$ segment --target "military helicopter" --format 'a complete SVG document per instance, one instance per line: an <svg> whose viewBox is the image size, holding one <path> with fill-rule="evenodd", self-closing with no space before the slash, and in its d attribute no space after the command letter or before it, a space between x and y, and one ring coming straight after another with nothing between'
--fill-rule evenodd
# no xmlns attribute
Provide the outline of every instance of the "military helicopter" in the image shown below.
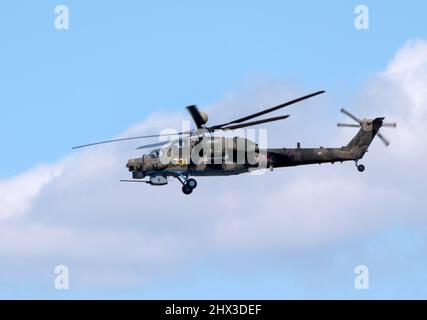
<svg viewBox="0 0 427 320"><path fill-rule="evenodd" d="M197 181L191 176L227 176L241 174L260 169L270 169L303 165L354 161L357 169L361 172L365 171L365 166L359 162L367 151L370 144L377 135L387 147L389 142L379 131L381 127L397 127L396 123L392 122L388 123L384 122L384 117L379 117L372 119L361 119L344 109L340 111L356 122L349 124L338 123L338 127L354 127L360 129L352 140L345 146L337 148L301 148L300 143L294 148L260 148L258 144L248 139L239 137L229 138L214 136L217 131L226 131L249 127L270 122L287 119L290 115L284 115L253 121L248 121L258 117L325 93L325 91L319 91L229 122L212 126L207 126L208 116L205 112L199 111L196 105L186 107L196 126L194 130L170 134L149 135L116 139L92 143L74 147L73 149L93 146L101 144L148 138L169 137L169 140L141 146L135 149L157 148L139 158L128 160L126 166L132 174L132 180L120 180L124 182L143 182L155 186L163 186L169 183L169 177L176 178L182 185L182 192L187 195L191 194L197 186Z"/></svg>

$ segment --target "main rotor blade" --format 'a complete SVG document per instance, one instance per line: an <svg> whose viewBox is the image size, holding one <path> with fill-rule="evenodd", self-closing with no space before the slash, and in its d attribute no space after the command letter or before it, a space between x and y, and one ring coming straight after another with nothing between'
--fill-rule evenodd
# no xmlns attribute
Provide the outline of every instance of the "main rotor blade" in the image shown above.
<svg viewBox="0 0 427 320"><path fill-rule="evenodd" d="M390 144L390 142L379 132L378 131L377 135L380 139L385 145L386 146L388 147Z"/></svg>
<svg viewBox="0 0 427 320"><path fill-rule="evenodd" d="M157 143L149 144L140 146L134 149L138 150L143 149L152 148L165 145L169 143L174 141L175 140L171 140L169 141L165 141Z"/></svg>
<svg viewBox="0 0 427 320"><path fill-rule="evenodd" d="M296 99L295 99L279 105L259 112L239 119L226 123L214 126L209 129L219 129L223 127L227 126L231 124L240 123L263 115L277 110L288 106L296 103L313 97L322 94L326 92L324 91L319 91Z"/></svg>
<svg viewBox="0 0 427 320"><path fill-rule="evenodd" d="M205 123L205 121L201 115L198 109L195 105L190 105L192 106L188 106L187 109L191 115L197 127L197 128L201 128Z"/></svg>
<svg viewBox="0 0 427 320"><path fill-rule="evenodd" d="M358 118L352 114L348 111L343 108L340 111L345 114L349 117L352 118L352 119L360 124L362 121Z"/></svg>
<svg viewBox="0 0 427 320"><path fill-rule="evenodd" d="M249 126L253 126L265 123L281 120L286 119L290 116L288 115L283 115L285 116L280 116L266 119L255 121L241 124L231 125L233 126L223 127L219 129L221 130L232 130L240 128L248 127Z"/></svg>
<svg viewBox="0 0 427 320"><path fill-rule="evenodd" d="M166 136L176 136L184 134L191 134L191 131L187 131L189 132L184 132L173 134L166 134L150 135L133 137L123 138L116 139L103 141L87 144L74 147L71 149L75 149L93 146L97 145L110 143L117 142L132 140L148 138L152 138Z"/></svg>
<svg viewBox="0 0 427 320"><path fill-rule="evenodd" d="M383 125L381 126L386 127L391 127L395 128L397 127L397 123L395 122L392 122L388 123L383 123Z"/></svg>
<svg viewBox="0 0 427 320"><path fill-rule="evenodd" d="M352 124L338 123L337 126L340 127L355 127L357 128L361 126L358 124Z"/></svg>

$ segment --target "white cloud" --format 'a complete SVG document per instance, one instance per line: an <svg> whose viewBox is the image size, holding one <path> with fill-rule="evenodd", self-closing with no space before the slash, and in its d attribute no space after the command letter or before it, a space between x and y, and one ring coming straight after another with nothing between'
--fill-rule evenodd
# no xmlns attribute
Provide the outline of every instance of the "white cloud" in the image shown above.
<svg viewBox="0 0 427 320"><path fill-rule="evenodd" d="M420 156L425 155L425 148L421 147L427 134L427 126L425 125L427 118L427 91L425 90L427 82L427 41L423 40L410 41L400 50L399 50L386 69L378 74L369 82L368 87L362 95L361 100L367 100L372 109L382 112L394 120L398 120L399 130L393 133L393 141L398 147L391 148L391 152L398 157L404 157L417 163ZM413 153L411 157L406 156L409 153Z"/></svg>
<svg viewBox="0 0 427 320"><path fill-rule="evenodd" d="M61 175L62 171L61 164L54 164L56 165L38 167L18 176L6 180L0 181L0 220L20 215L30 210L33 202L44 186L48 184Z"/></svg>
<svg viewBox="0 0 427 320"><path fill-rule="evenodd" d="M128 283L136 280L141 269L151 277L165 268L172 270L186 258L195 257L198 252L214 251L221 252L242 249L255 253L259 250L274 248L283 251L308 250L384 227L399 219L410 222L421 217L420 210L426 207L419 188L424 188L426 173L421 157L425 156L427 108L427 44L424 40L409 43L399 51L386 70L375 76L355 101L355 110L373 115L383 115L400 123L397 132L383 132L391 137L392 145L387 151L376 141L364 162L369 165L366 173L360 175L351 164L279 169L264 176L248 176L200 179L198 189L189 197L182 195L178 182L162 188L139 185L120 184L119 179L128 177L124 162L138 153L132 150L134 143L104 146L76 152L55 164L36 168L21 175L0 182L0 255L9 259L32 258L34 263L43 258L73 261L79 270L82 282L99 284L105 282L110 285ZM323 120L328 121L330 115L319 108L309 108L318 101L311 101L305 107L291 110L292 117L286 125L273 124L268 132L275 145L292 145L300 138L304 145L342 141L342 134L332 125L326 128ZM283 94L288 86L274 81L256 92L230 96L225 101L209 106L212 123L256 110L257 106L267 106L299 94L295 88ZM178 128L182 114L158 114L131 128L124 135L154 132L164 126ZM215 119L215 110L227 111L223 119ZM414 209L413 214L407 214L408 207ZM307 124L302 131L301 122Z"/></svg>

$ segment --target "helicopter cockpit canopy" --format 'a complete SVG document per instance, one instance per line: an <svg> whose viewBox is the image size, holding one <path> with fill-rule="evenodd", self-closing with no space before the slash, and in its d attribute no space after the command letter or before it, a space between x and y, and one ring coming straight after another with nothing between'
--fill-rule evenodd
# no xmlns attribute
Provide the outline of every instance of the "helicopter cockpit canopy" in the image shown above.
<svg viewBox="0 0 427 320"><path fill-rule="evenodd" d="M152 150L148 155L150 158L155 159L159 159L159 158L161 154L162 150L158 149L154 149L156 150Z"/></svg>
<svg viewBox="0 0 427 320"><path fill-rule="evenodd" d="M168 155L166 156L170 156L173 149L178 147L174 145L170 145L172 146L165 147L158 149L152 150L147 156L153 160L158 160L162 157Z"/></svg>

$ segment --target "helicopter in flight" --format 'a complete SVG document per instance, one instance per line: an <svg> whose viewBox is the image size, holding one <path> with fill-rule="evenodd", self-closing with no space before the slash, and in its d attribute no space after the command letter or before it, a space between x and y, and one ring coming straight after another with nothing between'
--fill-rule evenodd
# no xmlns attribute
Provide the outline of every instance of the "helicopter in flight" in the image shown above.
<svg viewBox="0 0 427 320"><path fill-rule="evenodd" d="M194 130L170 134L164 134L130 137L97 142L74 147L75 149L93 146L101 144L148 138L169 137L170 140L140 146L136 149L156 148L149 153L137 158L128 160L126 166L132 174L132 180L120 180L124 182L142 182L155 186L162 186L167 185L171 177L177 179L182 185L182 192L187 195L191 194L197 186L197 181L192 177L209 176L226 176L242 174L261 169L270 169L315 164L354 161L359 172L363 172L365 168L364 164L359 164L359 160L363 158L376 135L387 146L391 143L378 131L383 127L398 127L395 122L384 122L384 117L379 117L372 119L361 119L344 109L340 111L356 122L348 124L338 123L338 127L350 127L359 128L358 132L346 146L331 148L301 148L300 143L294 148L262 148L256 143L246 138L237 137L231 138L214 136L215 132L234 130L258 125L275 121L287 119L290 115L284 115L253 121L248 121L319 95L326 91L319 91L229 122L207 127L208 115L200 110L194 105L186 107L196 126Z"/></svg>

